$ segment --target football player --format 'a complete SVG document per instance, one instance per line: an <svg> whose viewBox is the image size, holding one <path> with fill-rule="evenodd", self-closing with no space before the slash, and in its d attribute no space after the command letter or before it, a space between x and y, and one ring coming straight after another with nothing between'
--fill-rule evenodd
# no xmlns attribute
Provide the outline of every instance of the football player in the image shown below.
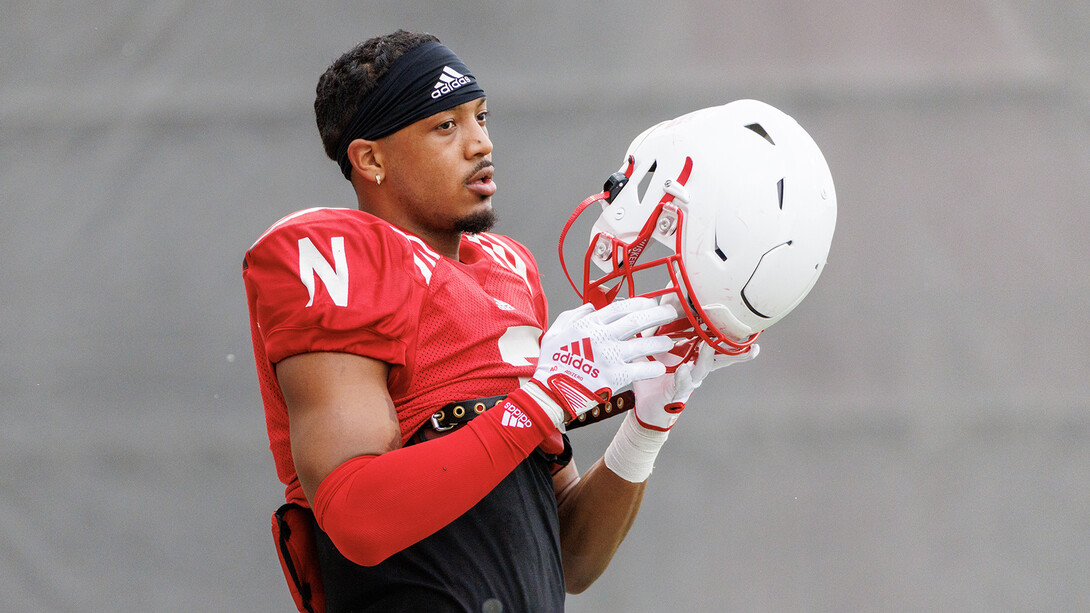
<svg viewBox="0 0 1090 613"><path fill-rule="evenodd" d="M364 42L335 61L318 82L315 110L323 145L355 190L357 208L304 209L277 222L247 251L243 273L270 443L287 502L273 515L273 531L288 583L300 611L562 611L565 592L580 593L603 572L636 516L655 458L690 396L712 370L757 356L756 336L802 301L823 268L835 219L835 199L824 158L798 125L774 108L750 100L707 109L653 127L632 142L625 165L589 203L604 203L584 261L583 305L549 321L536 263L529 250L511 238L491 233L495 184L484 91L469 68L434 36L400 31ZM630 408L602 458L581 476L572 461L566 427ZM632 272L646 266L665 266L672 283L667 288L637 293ZM652 239L671 251L664 259L639 262ZM642 195L634 187L658 168L659 176ZM594 264L606 274L591 280Z"/></svg>
<svg viewBox="0 0 1090 613"><path fill-rule="evenodd" d="M323 144L356 191L358 208L307 209L285 217L264 233L246 253L244 271L256 360L271 447L287 503L272 517L279 553L299 610L406 611L561 611L566 591L581 592L602 572L630 526L642 496L656 441L618 439L612 452L614 469L601 461L580 477L561 426L637 380L664 376L665 366L646 357L669 349L670 339L636 334L676 319L675 309L650 299L627 300L596 310L589 304L560 315L550 327L535 258L516 240L490 233L494 176L485 94L471 70L435 37L400 31L364 42L334 62L319 81L315 109Z"/></svg>

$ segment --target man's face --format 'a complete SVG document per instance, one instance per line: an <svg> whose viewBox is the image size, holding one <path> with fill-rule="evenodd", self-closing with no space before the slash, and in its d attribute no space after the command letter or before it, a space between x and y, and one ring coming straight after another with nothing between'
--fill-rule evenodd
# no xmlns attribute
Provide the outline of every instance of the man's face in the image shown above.
<svg viewBox="0 0 1090 613"><path fill-rule="evenodd" d="M496 184L492 181L491 144L486 127L487 104L482 97L418 121L380 140L384 172L381 189L390 189L397 208L390 221L420 235L465 231L483 231L492 219L491 196L496 192Z"/></svg>

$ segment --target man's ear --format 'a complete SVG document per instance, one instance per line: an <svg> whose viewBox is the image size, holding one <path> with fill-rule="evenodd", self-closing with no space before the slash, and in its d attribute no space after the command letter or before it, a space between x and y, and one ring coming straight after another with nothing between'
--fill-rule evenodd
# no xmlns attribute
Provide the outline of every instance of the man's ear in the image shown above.
<svg viewBox="0 0 1090 613"><path fill-rule="evenodd" d="M369 181L373 182L384 174L381 162L381 157L375 149L376 142L363 139L355 139L349 145L347 152L350 163L357 174Z"/></svg>

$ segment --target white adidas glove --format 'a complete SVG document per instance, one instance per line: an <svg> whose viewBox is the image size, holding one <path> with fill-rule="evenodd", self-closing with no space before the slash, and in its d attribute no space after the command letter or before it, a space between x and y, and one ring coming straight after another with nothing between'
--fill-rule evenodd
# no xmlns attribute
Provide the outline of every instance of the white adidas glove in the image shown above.
<svg viewBox="0 0 1090 613"><path fill-rule="evenodd" d="M668 351L673 343L666 337L634 337L640 331L656 328L677 318L676 310L670 305L658 305L655 300L647 298L631 298L610 304L597 311L589 304L561 313L542 337L540 357L533 378L521 387L549 414L557 426L579 416L610 397L616 391L631 385L634 381L661 376L665 373L665 366L659 362L646 360L648 356Z"/></svg>
<svg viewBox="0 0 1090 613"><path fill-rule="evenodd" d="M760 346L754 345L745 353L735 356L717 353L707 343L702 343L695 363L688 362L679 366L675 372L634 383L635 408L627 414L618 431L604 454L605 465L621 478L634 483L644 482L652 472L654 462L672 427L695 389L709 373L734 363L748 361L758 356ZM672 354L656 355L656 359L675 363L679 358Z"/></svg>
<svg viewBox="0 0 1090 613"><path fill-rule="evenodd" d="M732 364L745 362L756 358L760 350L759 345L752 345L746 352L739 355L718 354L708 343L701 343L698 352L698 358L693 362L687 362L678 366L675 372L662 375L658 377L634 382L635 406L634 411L639 424L647 429L665 432L672 428L693 392L703 381L708 374ZM656 355L655 359L669 366L675 365L680 358L672 354L668 353L664 355Z"/></svg>

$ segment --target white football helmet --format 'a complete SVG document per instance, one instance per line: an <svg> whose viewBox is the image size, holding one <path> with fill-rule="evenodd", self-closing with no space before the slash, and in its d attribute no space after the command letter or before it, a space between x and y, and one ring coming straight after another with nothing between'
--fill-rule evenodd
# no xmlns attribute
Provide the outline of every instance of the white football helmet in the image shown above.
<svg viewBox="0 0 1090 613"><path fill-rule="evenodd" d="M794 119L766 103L742 100L699 110L648 128L629 145L625 165L607 181L604 191L585 200L577 209L561 234L560 257L567 276L563 253L564 237L586 206L601 201L603 210L593 226L585 257L582 298L600 308L620 295L658 297L674 306L687 317L657 330L687 344L690 357L702 340L723 354L743 354L759 333L789 314L812 289L826 263L836 220L836 197L830 170L818 146ZM656 267L664 269L668 279L665 289L636 288L638 273ZM640 262L655 240L669 255ZM595 267L601 276L591 279Z"/></svg>

